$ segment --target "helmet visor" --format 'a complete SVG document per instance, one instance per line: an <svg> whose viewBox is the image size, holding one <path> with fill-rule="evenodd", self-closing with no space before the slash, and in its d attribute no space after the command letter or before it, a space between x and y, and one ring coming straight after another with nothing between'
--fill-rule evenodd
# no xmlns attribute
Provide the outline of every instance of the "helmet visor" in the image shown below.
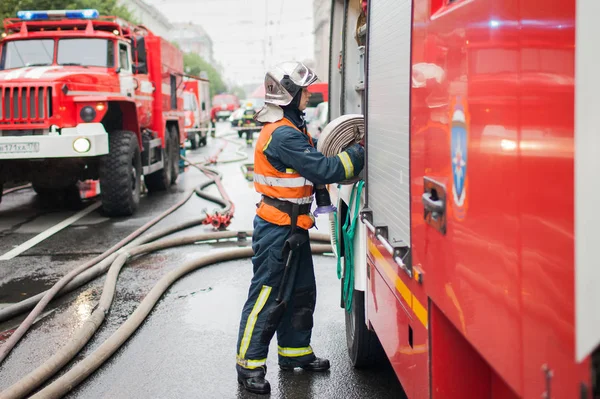
<svg viewBox="0 0 600 399"><path fill-rule="evenodd" d="M286 63L279 64L275 70L281 74L280 82L284 75L289 75L290 79L298 86L302 87L306 87L313 83L317 80L317 75L311 70L303 64L298 62L284 62Z"/></svg>
<svg viewBox="0 0 600 399"><path fill-rule="evenodd" d="M290 103L296 93L298 88L306 87L317 81L318 77L314 72L303 64L298 62L285 62L278 65L266 74L265 81L265 102L279 105L286 105ZM281 84L287 74L292 83L296 86L296 90L287 89Z"/></svg>

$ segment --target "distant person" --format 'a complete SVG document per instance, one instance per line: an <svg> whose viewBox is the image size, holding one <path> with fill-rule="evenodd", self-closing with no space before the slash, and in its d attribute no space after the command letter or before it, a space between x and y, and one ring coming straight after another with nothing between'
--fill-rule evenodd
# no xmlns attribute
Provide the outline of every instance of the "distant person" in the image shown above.
<svg viewBox="0 0 600 399"><path fill-rule="evenodd" d="M254 274L250 285L248 297L242 311L237 348L237 367L238 381L246 390L264 395L270 392L270 383L265 379L268 348L271 340L277 332L279 366L283 370L292 370L299 367L309 371L327 371L330 367L329 360L316 357L310 345L316 297L316 285L308 231L315 224L311 209L315 185L336 183L357 176L364 166L364 150L361 145L355 144L337 156L327 157L315 149L315 142L307 132L303 115L310 96L307 87L317 80L317 76L304 64L297 62L285 62L268 71L265 78L265 104L255 117L260 122L265 123L260 133L255 150L254 186L263 197L257 206L252 243L254 254L252 261Z"/></svg>

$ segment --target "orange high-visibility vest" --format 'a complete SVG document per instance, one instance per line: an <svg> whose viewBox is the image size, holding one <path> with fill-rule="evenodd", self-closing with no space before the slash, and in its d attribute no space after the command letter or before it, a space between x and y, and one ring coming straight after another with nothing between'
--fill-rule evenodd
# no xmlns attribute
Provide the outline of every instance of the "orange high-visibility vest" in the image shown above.
<svg viewBox="0 0 600 399"><path fill-rule="evenodd" d="M261 130L255 149L254 180L255 191L265 196L302 205L312 203L313 197L313 183L303 177L296 171L288 168L284 173L278 170L270 164L264 152L271 142L272 134L278 127L289 126L301 132L295 125L285 118L279 121L274 123L267 123ZM278 225L291 225L290 215L276 208L261 201L257 210L257 215L268 222ZM307 230L314 225L314 216L305 214L298 217L297 226ZM308 133L302 132L308 136L310 144L314 145L312 139Z"/></svg>

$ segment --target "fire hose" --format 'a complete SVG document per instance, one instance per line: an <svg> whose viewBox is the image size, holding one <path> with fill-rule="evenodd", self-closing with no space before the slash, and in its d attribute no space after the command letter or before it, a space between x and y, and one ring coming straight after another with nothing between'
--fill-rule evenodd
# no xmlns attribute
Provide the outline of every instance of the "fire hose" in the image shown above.
<svg viewBox="0 0 600 399"><path fill-rule="evenodd" d="M134 244L133 241L150 228L185 204L191 198L194 193L204 198L212 201L215 198L203 192L202 190L220 180L217 173L211 170L205 169L211 173L211 180L185 195L181 200L161 214L141 227L119 242L102 254L87 262L73 270L59 280L53 287L46 291L32 311L0 349L0 363L2 363L12 349L29 329L51 300L73 279L94 266L97 268L94 272L90 272L87 276L92 276L104 269L113 261L107 259L115 254L128 244ZM18 311L25 309L33 302L31 301L26 305L16 304L2 310L3 318L7 314L14 314ZM215 201L225 206L227 213L232 205L230 201L225 202L219 199ZM191 223L188 223L189 227L204 223L204 218ZM222 186L217 185L221 191Z"/></svg>
<svg viewBox="0 0 600 399"><path fill-rule="evenodd" d="M363 139L365 134L364 116L361 114L348 114L339 117L331 121L323 130L317 143L317 150L329 157L335 156L342 152L347 148L356 143L360 143ZM362 179L360 175L342 182L339 184L352 184Z"/></svg>
<svg viewBox="0 0 600 399"><path fill-rule="evenodd" d="M332 240L337 256L337 277L343 281L342 292L342 298L345 309L350 312L353 299L354 283L354 239L356 231L361 197L364 184L361 174L339 184L346 185L353 185L348 211L340 230L338 223L337 209L334 210L331 220L333 233ZM317 144L317 150L328 156L335 156L353 144L362 142L365 135L364 115L359 114L347 114L339 117L330 122L323 130ZM343 268L341 260L343 256L345 261Z"/></svg>
<svg viewBox="0 0 600 399"><path fill-rule="evenodd" d="M177 246L189 245L204 241L244 237L252 232L244 232L226 231L191 235L173 238L165 238L159 241L131 248L117 257L110 268L98 306L66 346L62 348L43 364L0 394L2 399L23 397L36 388L66 365L89 341L100 326L109 310L113 300L119 273L128 260L140 255ZM102 365L135 331L142 323L167 289L178 279L195 270L216 263L249 257L254 254L251 248L239 248L213 254L206 255L188 262L164 276L152 289L125 323L108 339L94 351L61 377L32 397L37 398L57 398L62 396L80 383ZM330 245L312 245L313 253L323 253L332 251ZM329 241L328 235L312 235L313 240Z"/></svg>
<svg viewBox="0 0 600 399"><path fill-rule="evenodd" d="M194 193L200 197L219 204L224 207L224 211L219 213L218 221L229 224L234 210L231 202L220 181L219 172L206 167L204 163L196 164L187 159L183 159L188 163L202 172L211 179L188 193L181 200L161 214L135 231L102 254L74 269L62 278L51 288L41 295L40 299L36 301L31 298L29 300L17 303L0 311L0 322L31 308L32 304L37 303L32 311L0 349L0 363L2 363L12 349L29 329L51 300L60 292L76 277L87 271L85 278L80 278L81 285L103 273L121 250L127 245L138 245L149 241L137 242L133 241L146 231L182 206L192 197ZM223 200L208 194L202 191L212 184L216 184L223 198ZM206 223L206 217L197 220L184 223L177 228L187 228ZM172 227L159 234L155 232L150 239L156 239L172 233ZM39 293L36 297L40 297Z"/></svg>
<svg viewBox="0 0 600 399"><path fill-rule="evenodd" d="M69 275L58 281L52 291L48 290L0 310L0 322L6 321L33 308L44 299L44 301L35 312L34 321L53 298L59 297L76 289L88 282L105 273L120 251L127 246L134 246L153 241L175 232L203 224L210 224L217 228L221 226L215 226L214 220L228 224L225 215L229 215L229 221L233 212L230 208L232 204L220 181L220 176L218 172L205 166L206 163L195 163L186 158L182 157L187 164L206 174L210 174L211 179L198 187L194 190L187 193L185 197L163 213L147 223L116 244L104 253L87 262L72 272L76 277ZM214 215L181 223L148 235L142 239L138 239L139 236L165 218L187 202L194 193L202 198L221 205L224 209ZM203 191L213 184L217 185L221 194L228 202L223 199L211 195ZM3 354L9 351L8 342L0 348L0 364L7 354ZM26 185L6 190L5 193L27 188L30 186ZM231 162L230 159L219 163ZM247 158L247 154L240 154L245 156L242 160Z"/></svg>
<svg viewBox="0 0 600 399"><path fill-rule="evenodd" d="M194 192L204 198L220 204L228 211L233 211L232 204L222 186L217 172L202 165L197 165L188 160L184 160L213 179L196 189L175 205L98 257L71 272L45 293L38 295L41 299L34 310L15 332L2 348L3 358L7 356L10 351L31 325L27 320L35 320L54 296L59 293L63 294L104 273L112 262L99 305L69 344L56 353L42 365L1 394L0 398L17 398L28 394L61 369L71 360L91 338L102 322L112 303L118 274L127 260L139 255L175 246L191 244L202 241L237 237L245 238L248 232L220 232L167 239L147 244L152 241L183 229L205 223L205 218L184 223L138 238L142 233L187 202ZM128 321L105 343L71 370L38 394L34 397L60 397L86 378L120 347L142 322L169 286L180 277L198 268L217 262L251 256L253 251L249 248L243 248L220 254L209 255L187 263L161 279L140 305ZM3 317L9 318L32 306L36 301L32 298L3 310ZM201 190L215 183L224 198L222 200L202 192ZM328 244L313 247L315 253L328 252L331 248ZM329 241L329 237L325 235L315 235L313 239ZM68 277L75 278L70 283Z"/></svg>
<svg viewBox="0 0 600 399"><path fill-rule="evenodd" d="M220 164L227 163L233 163L242 161L247 160L248 156L244 149L247 147L233 140L228 139L227 136L235 134L236 133L226 133L217 137L225 142L217 151L216 153L207 159L207 164L220 163ZM224 159L218 159L218 155L224 150L228 143L236 145L235 153L238 157L222 160Z"/></svg>
<svg viewBox="0 0 600 399"><path fill-rule="evenodd" d="M26 189L30 188L33 186L30 184L27 184L23 185L4 190L0 195L0 197L8 194Z"/></svg>
<svg viewBox="0 0 600 399"><path fill-rule="evenodd" d="M175 246L187 245L202 241L246 236L244 232L221 232L152 241L177 231L197 225L201 223L206 224L206 218L186 223L139 238L142 233L176 210L189 200L194 192L200 196L225 206L228 211L233 211L232 204L221 184L218 172L208 168L204 165L197 165L182 156L185 162L206 174L211 180L188 194L185 198L98 257L71 272L45 293L34 310L9 339L0 352L0 362L4 359L55 295L66 293L68 283L73 289L77 288L75 281L69 284L72 279L78 277L81 285L105 272L108 266L112 262L99 305L69 344L54 355L42 365L4 392L0 394L0 398L22 397L32 391L57 372L72 359L91 338L102 322L109 309L113 299L119 272L128 260L135 256ZM252 248L243 248L205 256L187 263L163 277L145 298L133 314L116 332L95 351L80 362L72 369L33 397L60 397L66 393L90 375L123 344L140 325L169 286L179 278L194 270L214 263L252 256ZM364 126L362 115L341 117L335 120L326 127L319 142L319 150L329 156L334 156L352 144L361 141L364 135ZM212 184L216 184L223 197L223 201L201 191ZM332 250L329 245L312 246L315 253L323 253ZM16 309L7 308L4 317L8 318L19 313ZM330 241L328 236L310 238ZM30 298L27 307L36 302ZM9 342L16 336L14 343L9 347ZM351 184L351 180L342 184ZM85 279L81 278L85 272Z"/></svg>

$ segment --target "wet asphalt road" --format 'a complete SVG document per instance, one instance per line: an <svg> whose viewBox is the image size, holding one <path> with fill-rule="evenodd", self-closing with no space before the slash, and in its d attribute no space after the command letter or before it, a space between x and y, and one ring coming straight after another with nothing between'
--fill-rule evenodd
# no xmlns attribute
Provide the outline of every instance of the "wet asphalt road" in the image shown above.
<svg viewBox="0 0 600 399"><path fill-rule="evenodd" d="M258 398L240 389L236 381L235 358L238 323L251 275L251 265L247 259L208 267L197 271L176 282L163 297L142 326L125 345L94 374L68 395L69 398ZM189 169L168 192L144 197L136 216L109 220L96 211L13 259L0 262L0 307L19 301L46 289L67 272L102 252L173 204L188 191L206 179L199 171ZM339 283L335 273L336 263L332 256L316 256L315 261L318 289L318 296L312 345L318 356L329 358L333 364L329 373L280 372L277 366L276 343L274 339L267 364L273 398L403 398L401 387L388 364L373 370L356 370L351 367L346 352L343 310L339 308ZM104 276L55 301L0 367L0 391L12 385L63 346L90 314L100 297L104 281ZM91 353L123 323L153 286L164 274L200 254L248 244L232 241L225 243L201 244L162 251L135 259L121 272L112 308L99 330L74 362ZM30 189L5 196L0 207L0 256L76 212L45 207ZM257 196L249 182L245 180L240 165L247 161L217 166L224 175L223 183L237 208L230 230L251 230ZM184 220L201 216L204 210L213 211L217 206L194 196L186 205L156 226L150 231ZM223 140L209 139L208 146L188 153L191 159L200 161L211 155L224 144ZM0 345L18 325L24 316L0 324ZM228 143L219 159L235 158L235 145ZM321 217L317 224L322 232L327 232L327 218ZM202 226L184 232L209 232L211 228ZM227 133L227 124L220 124L217 136ZM243 144L235 135L229 138ZM252 150L244 148L250 157Z"/></svg>

